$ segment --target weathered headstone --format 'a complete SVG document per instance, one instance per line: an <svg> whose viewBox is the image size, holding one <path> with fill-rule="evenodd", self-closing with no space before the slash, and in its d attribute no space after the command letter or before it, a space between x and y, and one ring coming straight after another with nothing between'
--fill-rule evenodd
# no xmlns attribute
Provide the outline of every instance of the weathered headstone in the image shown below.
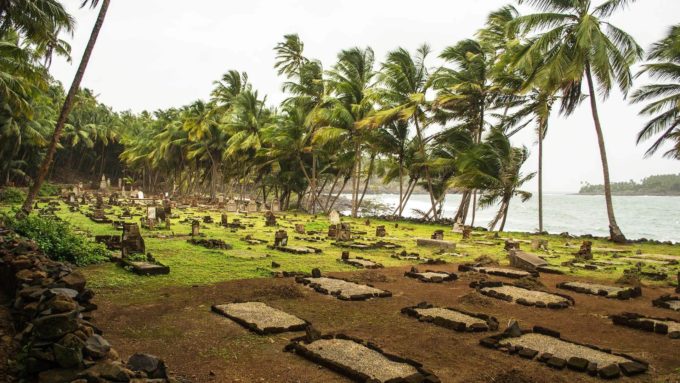
<svg viewBox="0 0 680 383"><path fill-rule="evenodd" d="M531 248L534 252L535 251L541 250L546 251L548 250L548 241L544 239L541 239L535 238L533 239L532 240Z"/></svg>
<svg viewBox="0 0 680 383"><path fill-rule="evenodd" d="M462 238L467 240L471 238L472 231L472 227L470 226L463 226L462 231Z"/></svg>
<svg viewBox="0 0 680 383"><path fill-rule="evenodd" d="M349 251L342 251L341 259L346 260L350 258L350 254Z"/></svg>
<svg viewBox="0 0 680 383"><path fill-rule="evenodd" d="M548 265L548 262L541 258L535 255L527 253L522 252L518 250L511 250L509 254L510 266L521 269L527 271L534 272L538 270L538 268Z"/></svg>
<svg viewBox="0 0 680 383"><path fill-rule="evenodd" d="M283 247L287 246L288 236L286 231L284 230L279 230L275 233L274 246L275 247Z"/></svg>
<svg viewBox="0 0 680 383"><path fill-rule="evenodd" d="M327 234L329 238L336 238L338 233L338 225L333 224L329 226L328 230L328 234Z"/></svg>
<svg viewBox="0 0 680 383"><path fill-rule="evenodd" d="M381 225L376 227L376 234L374 234L378 237L385 237L386 235L386 231L385 226Z"/></svg>
<svg viewBox="0 0 680 383"><path fill-rule="evenodd" d="M149 206L148 208L147 206L147 211L146 218L150 220L155 220L156 218L156 207L154 206Z"/></svg>
<svg viewBox="0 0 680 383"><path fill-rule="evenodd" d="M301 234L305 234L305 225L303 224L295 224L295 229L296 233Z"/></svg>
<svg viewBox="0 0 680 383"><path fill-rule="evenodd" d="M192 223L192 229L191 236L199 236L200 232L200 222L196 220L195 219Z"/></svg>
<svg viewBox="0 0 680 383"><path fill-rule="evenodd" d="M507 251L518 250L520 249L520 243L521 242L509 239L505 241L504 249Z"/></svg>
<svg viewBox="0 0 680 383"><path fill-rule="evenodd" d="M581 245L579 250L576 254L576 258L584 260L589 260L593 259L592 250L592 242L590 241L583 241L582 245Z"/></svg>
<svg viewBox="0 0 680 383"><path fill-rule="evenodd" d="M227 227L228 225L228 217L226 213L222 213L221 216L221 220L220 225L224 227Z"/></svg>
<svg viewBox="0 0 680 383"><path fill-rule="evenodd" d="M268 227L272 226L276 226L276 216L270 211L266 211L265 214L265 226L269 226Z"/></svg>
<svg viewBox="0 0 680 383"><path fill-rule="evenodd" d="M279 201L275 200L274 200L271 205L271 211L274 212L279 212L280 210L280 206Z"/></svg>
<svg viewBox="0 0 680 383"><path fill-rule="evenodd" d="M246 211L250 213L253 213L258 211L256 202L251 200L252 201L249 201L246 207Z"/></svg>
<svg viewBox="0 0 680 383"><path fill-rule="evenodd" d="M444 235L443 230L435 230L431 237L431 239L438 240L442 240L444 239Z"/></svg>
<svg viewBox="0 0 680 383"><path fill-rule="evenodd" d="M106 179L104 175L102 175L102 176L99 187L101 189L107 189L107 183Z"/></svg>
<svg viewBox="0 0 680 383"><path fill-rule="evenodd" d="M338 230L336 238L338 241L347 241L351 240L351 228L349 223L341 223L338 228Z"/></svg>
<svg viewBox="0 0 680 383"><path fill-rule="evenodd" d="M329 220L331 225L336 225L340 224L340 214L335 210L333 210L329 215Z"/></svg>
<svg viewBox="0 0 680 383"><path fill-rule="evenodd" d="M123 231L121 245L121 252L123 257L126 257L131 254L145 254L145 246L144 241L141 235L139 230L139 226L135 223L123 223Z"/></svg>
<svg viewBox="0 0 680 383"><path fill-rule="evenodd" d="M227 212L236 212L237 210L237 206L235 201L233 200L229 200L226 205L226 208Z"/></svg>

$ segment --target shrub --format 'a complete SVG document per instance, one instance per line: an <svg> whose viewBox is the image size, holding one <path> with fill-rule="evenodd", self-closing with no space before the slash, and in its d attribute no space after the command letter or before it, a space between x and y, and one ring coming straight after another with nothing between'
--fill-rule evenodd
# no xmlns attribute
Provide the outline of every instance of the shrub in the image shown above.
<svg viewBox="0 0 680 383"><path fill-rule="evenodd" d="M39 191L39 196L45 197L50 196L58 196L60 193L60 188L50 183L46 182L44 182Z"/></svg>
<svg viewBox="0 0 680 383"><path fill-rule="evenodd" d="M0 203L9 203L14 204L23 202L26 196L24 192L17 188L10 187L0 190Z"/></svg>
<svg viewBox="0 0 680 383"><path fill-rule="evenodd" d="M95 243L78 234L73 233L70 227L67 223L50 218L31 215L24 219L17 220L12 213L3 215L3 220L7 226L18 233L35 241L43 252L53 260L69 262L81 266L103 262L108 260L108 251L104 245Z"/></svg>

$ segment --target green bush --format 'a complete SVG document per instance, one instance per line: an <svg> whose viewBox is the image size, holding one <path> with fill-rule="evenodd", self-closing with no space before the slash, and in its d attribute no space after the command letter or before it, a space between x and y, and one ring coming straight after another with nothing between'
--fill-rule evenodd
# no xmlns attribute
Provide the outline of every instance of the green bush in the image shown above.
<svg viewBox="0 0 680 383"><path fill-rule="evenodd" d="M53 260L69 262L81 266L108 261L108 251L104 245L92 242L83 237L72 232L71 228L67 223L50 218L42 217L35 215L31 215L24 219L15 219L13 213L3 215L3 219L6 225L18 233L35 241L43 252Z"/></svg>
<svg viewBox="0 0 680 383"><path fill-rule="evenodd" d="M54 196L58 196L60 193L60 188L54 185L47 182L45 182L41 187L40 191L39 192L39 196L43 197Z"/></svg>
<svg viewBox="0 0 680 383"><path fill-rule="evenodd" d="M26 196L24 192L17 188L9 187L0 190L0 203L12 203L10 204L22 203L25 199Z"/></svg>

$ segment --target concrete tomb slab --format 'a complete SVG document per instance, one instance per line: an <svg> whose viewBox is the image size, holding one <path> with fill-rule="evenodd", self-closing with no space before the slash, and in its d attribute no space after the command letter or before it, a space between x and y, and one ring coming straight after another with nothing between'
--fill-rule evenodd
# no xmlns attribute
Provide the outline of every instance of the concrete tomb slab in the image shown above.
<svg viewBox="0 0 680 383"><path fill-rule="evenodd" d="M252 331L262 335L292 331L303 331L307 325L307 322L295 316L271 307L264 303L260 302L244 302L242 303L232 303L212 306L212 311L225 316Z"/></svg>
<svg viewBox="0 0 680 383"><path fill-rule="evenodd" d="M533 254L527 253L517 250L510 250L509 254L510 266L521 269L526 271L533 272L538 271L541 267L548 266L548 262L538 256Z"/></svg>
<svg viewBox="0 0 680 383"><path fill-rule="evenodd" d="M667 309L676 311L680 311L680 296L671 296L670 294L666 294L652 301L653 306Z"/></svg>
<svg viewBox="0 0 680 383"><path fill-rule="evenodd" d="M476 266L467 264L459 265L459 271L463 272L467 272L471 271L490 275L499 276L515 279L524 278L526 277L537 276L537 273L532 273L527 271L507 268L500 267L486 266Z"/></svg>
<svg viewBox="0 0 680 383"><path fill-rule="evenodd" d="M337 337L330 337L324 336L320 339L309 342L294 342L286 348L314 362L325 366L348 377L354 381L363 382L437 382L440 380L426 370L421 369L421 364L404 358L388 354L373 344L356 339L338 335Z"/></svg>
<svg viewBox="0 0 680 383"><path fill-rule="evenodd" d="M450 273L443 271L439 271L427 270L423 272L418 271L414 266L410 271L404 273L404 276L412 278L417 279L423 282L436 283L454 281L458 279L458 276L454 273Z"/></svg>
<svg viewBox="0 0 680 383"><path fill-rule="evenodd" d="M612 321L615 325L619 325L633 328L639 330L650 332L652 332L663 335L667 335L672 339L680 339L680 322L671 318L666 318L648 317L640 314L625 312L621 314L611 316Z"/></svg>
<svg viewBox="0 0 680 383"><path fill-rule="evenodd" d="M532 290L513 285L506 285L501 282L483 281L472 282L471 287L475 288L482 294L498 299L526 306L533 306L539 308L564 309L570 306L574 305L574 300L569 296L561 294L548 292L537 290Z"/></svg>
<svg viewBox="0 0 680 383"><path fill-rule="evenodd" d="M339 299L344 300L364 300L372 298L381 298L390 297L392 293L384 290L378 289L369 285L364 285L340 279L325 277L297 277L296 282L301 283L313 289L318 292L335 296Z"/></svg>
<svg viewBox="0 0 680 383"><path fill-rule="evenodd" d="M436 307L426 302L423 302L413 307L408 307L401 310L402 313L416 318L421 321L434 323L436 325L461 332L473 332L494 331L498 329L498 320L485 314L478 314L452 308L444 308Z"/></svg>
<svg viewBox="0 0 680 383"><path fill-rule="evenodd" d="M361 257L357 257L353 258L345 258L347 259L341 258L340 261L342 262L356 267L370 269L376 269L385 267L381 264Z"/></svg>
<svg viewBox="0 0 680 383"><path fill-rule="evenodd" d="M558 288L569 290L581 293L603 296L603 297L621 299L623 300L641 296L642 293L640 287L624 287L598 284L581 282L564 282L557 285Z"/></svg>

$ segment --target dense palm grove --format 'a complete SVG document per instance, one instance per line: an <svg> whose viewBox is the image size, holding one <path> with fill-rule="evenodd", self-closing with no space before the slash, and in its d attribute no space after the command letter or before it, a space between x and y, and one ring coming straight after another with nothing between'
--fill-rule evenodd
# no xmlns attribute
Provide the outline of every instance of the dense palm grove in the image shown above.
<svg viewBox="0 0 680 383"><path fill-rule="evenodd" d="M597 106L616 87L625 94L634 87L631 66L645 55L633 38L606 20L615 12L624 11L634 0L591 1L587 0L519 0L518 4L531 6L536 13L521 15L511 4L489 15L486 24L472 38L455 43L437 54L425 44L413 52L396 47L381 62L370 48L355 47L340 51L330 67L306 55L303 42L297 35L286 35L273 51L286 100L274 106L250 84L247 73L231 70L215 81L210 98L180 107L141 113L118 112L98 101L93 91L72 86L74 98L69 101L63 87L48 75L52 55L69 55L70 48L59 36L73 28L73 21L58 0L0 1L0 184L40 186L40 165L54 177L69 173L97 180L103 176L122 179L149 192L169 192L174 195L247 196L270 201L276 198L284 208L300 208L314 213L331 211L342 193L351 194L352 215L359 214L370 181L399 184L399 202L392 214L401 216L412 193L427 192L432 207L421 213L425 219L440 219L448 190L463 193L455 220L473 224L476 207L497 206L499 211L488 227L503 230L512 198L528 199L532 196L521 187L536 174L521 172L529 154L527 148L513 146L508 138L521 129L535 129L538 142L539 228L542 232L542 145L553 112L568 115L581 106L591 109L602 161L607 209L612 240L626 240L616 224L611 198L607 159ZM633 101L647 103L641 112L652 118L639 134L639 141L653 139L650 154L669 141L667 156L680 157L680 26L676 26L651 49L643 71L663 83L640 86L632 95ZM446 63L433 69L429 62L437 55ZM55 141L54 165L48 155L51 141ZM30 212L31 195L24 207ZM65 117L62 129L58 117ZM99 14L103 23L105 7Z"/></svg>

